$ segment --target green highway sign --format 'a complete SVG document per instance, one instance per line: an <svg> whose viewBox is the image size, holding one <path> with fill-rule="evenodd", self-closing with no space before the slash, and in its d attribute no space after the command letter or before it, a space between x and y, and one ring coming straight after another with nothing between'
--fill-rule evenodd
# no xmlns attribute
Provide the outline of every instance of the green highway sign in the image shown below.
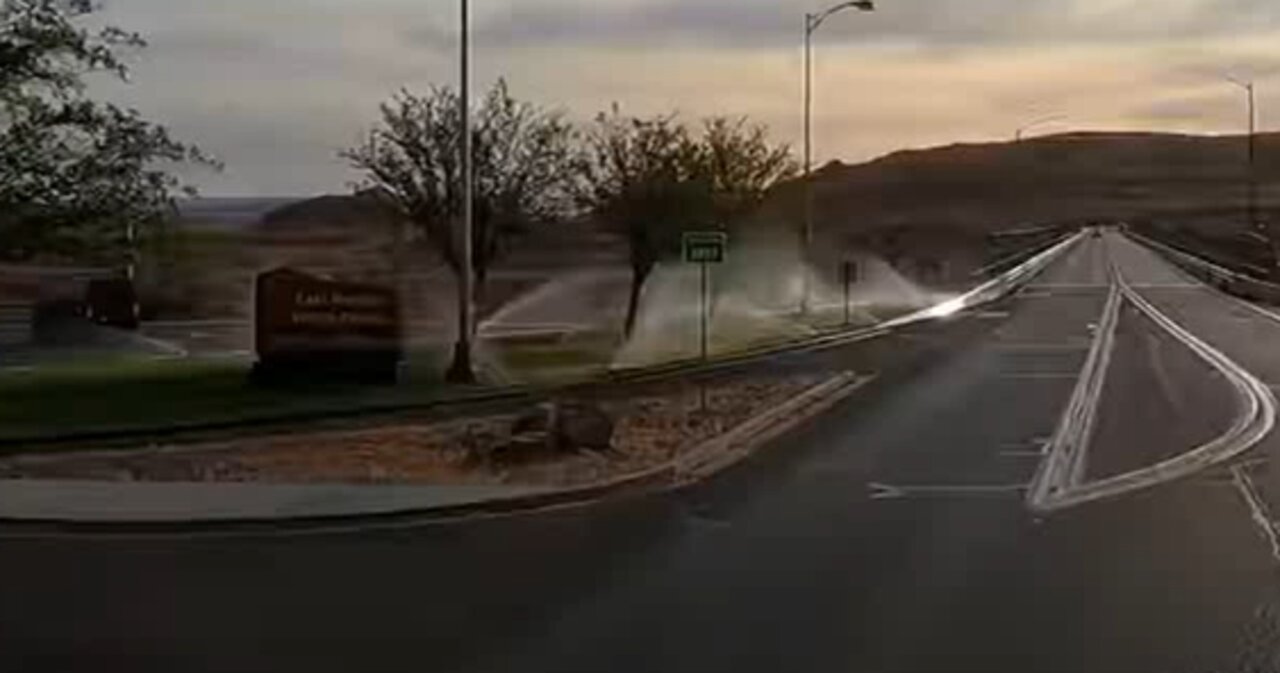
<svg viewBox="0 0 1280 673"><path fill-rule="evenodd" d="M728 239L727 233L714 231L707 231L703 232L685 232L682 237L683 258L685 262L705 264L710 263L718 264L725 262Z"/></svg>

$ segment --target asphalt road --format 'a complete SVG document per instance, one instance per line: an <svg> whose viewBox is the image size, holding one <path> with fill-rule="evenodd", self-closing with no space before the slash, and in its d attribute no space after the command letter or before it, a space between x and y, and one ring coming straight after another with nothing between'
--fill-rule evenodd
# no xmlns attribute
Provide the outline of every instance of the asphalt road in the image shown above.
<svg viewBox="0 0 1280 673"><path fill-rule="evenodd" d="M773 442L744 464L686 491L533 516L453 525L280 537L164 538L0 538L0 670L678 672L745 671L1259 671L1280 669L1280 595L1276 557L1230 466L1040 518L1027 511L1023 492L1061 415L1093 338L1109 283L1108 259L1159 308L1266 380L1280 383L1280 358L1268 356L1268 340L1280 336L1280 322L1188 281L1149 252L1111 235L1085 241L1016 297L940 331L904 335L892 350L920 355L798 431ZM1118 471L1191 447L1230 419L1211 372L1133 315L1124 314L1098 419L1098 471ZM889 352L851 350L781 359L773 367L864 366ZM1274 488L1266 463L1278 442L1271 437L1234 467L1254 476L1266 504Z"/></svg>

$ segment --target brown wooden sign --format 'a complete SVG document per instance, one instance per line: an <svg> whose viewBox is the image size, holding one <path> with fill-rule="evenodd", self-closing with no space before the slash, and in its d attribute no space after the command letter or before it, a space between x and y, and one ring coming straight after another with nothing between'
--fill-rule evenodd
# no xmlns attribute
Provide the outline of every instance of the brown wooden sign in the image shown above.
<svg viewBox="0 0 1280 673"><path fill-rule="evenodd" d="M304 366L319 365L341 365L343 361L368 365L372 362L393 364L400 359L400 313L396 294L392 289L375 285L336 282L318 278L290 269L277 269L259 275L256 284L255 311L255 346L261 363L288 362Z"/></svg>

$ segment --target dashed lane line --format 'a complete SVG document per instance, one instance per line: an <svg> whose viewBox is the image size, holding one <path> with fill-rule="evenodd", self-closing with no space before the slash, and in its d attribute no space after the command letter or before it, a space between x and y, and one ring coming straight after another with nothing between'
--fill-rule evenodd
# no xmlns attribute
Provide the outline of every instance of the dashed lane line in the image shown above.
<svg viewBox="0 0 1280 673"><path fill-rule="evenodd" d="M1232 466L1233 480L1250 510L1252 520L1270 545L1272 557L1275 561L1280 562L1280 537L1277 533L1276 526L1252 479L1248 474L1246 470L1239 466Z"/></svg>
<svg viewBox="0 0 1280 673"><path fill-rule="evenodd" d="M1080 342L1061 343L1011 342L997 344L993 348L998 351L1027 352L1037 353L1042 352L1050 353L1065 352L1076 352L1088 350L1090 346L1089 341L1078 341Z"/></svg>
<svg viewBox="0 0 1280 673"><path fill-rule="evenodd" d="M1028 484L923 484L909 485L887 484L880 482L871 482L867 484L869 493L868 497L872 500L899 499L922 496L929 497L999 496L1013 494L1020 494L1028 488Z"/></svg>
<svg viewBox="0 0 1280 673"><path fill-rule="evenodd" d="M1070 372L1013 372L999 374L994 377L998 379L1017 380L1073 380L1077 378L1078 373Z"/></svg>

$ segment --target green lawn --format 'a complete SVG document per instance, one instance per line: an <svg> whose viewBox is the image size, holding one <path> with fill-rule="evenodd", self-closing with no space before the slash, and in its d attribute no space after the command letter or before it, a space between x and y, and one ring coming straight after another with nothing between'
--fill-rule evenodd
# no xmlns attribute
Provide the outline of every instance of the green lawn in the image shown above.
<svg viewBox="0 0 1280 673"><path fill-rule="evenodd" d="M423 403L437 398L443 391L439 377L446 365L447 353L412 353L406 379L396 386L313 385L284 388L265 388L248 385L249 364L242 361L178 359L155 360L126 355L100 356L93 359L71 359L25 371L0 371L0 445L28 438L54 436L77 432L141 429L205 422L263 420L300 413L346 410L373 405ZM582 333L561 338L512 340L489 345L489 353L503 376L512 383L554 384L592 377L610 366L619 343L616 335L604 333ZM803 336L803 330L792 334L739 334L737 330L729 330L713 338L714 351L722 353L789 336ZM667 354L671 357L691 357L684 351Z"/></svg>
<svg viewBox="0 0 1280 673"><path fill-rule="evenodd" d="M269 418L292 413L346 409L371 404L405 403L430 400L441 391L434 362L412 366L406 381L397 386L313 385L283 389L254 387L246 383L249 365L240 361L148 360L117 358L110 360L47 366L29 371L0 373L0 443L24 437L55 435L71 432L123 429L200 422Z"/></svg>
<svg viewBox="0 0 1280 673"><path fill-rule="evenodd" d="M618 336L608 333L582 333L552 340L514 340L490 345L489 349L505 376L514 381L541 383L552 383L586 377L606 369L611 363L618 344Z"/></svg>

